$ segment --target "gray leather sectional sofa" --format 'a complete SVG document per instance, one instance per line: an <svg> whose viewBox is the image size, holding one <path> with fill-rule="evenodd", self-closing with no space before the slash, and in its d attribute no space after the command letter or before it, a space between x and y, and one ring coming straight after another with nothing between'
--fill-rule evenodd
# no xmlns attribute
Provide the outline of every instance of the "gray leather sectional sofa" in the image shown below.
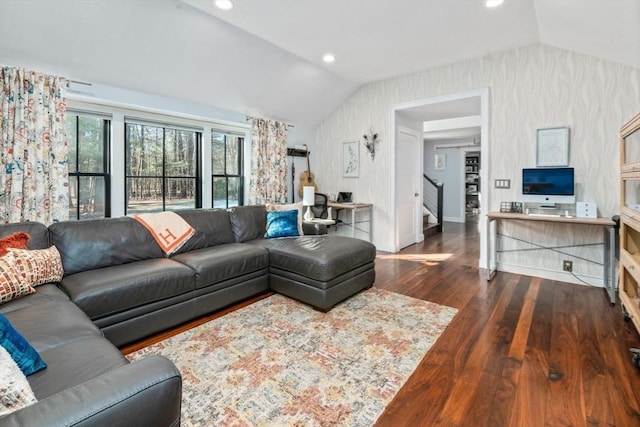
<svg viewBox="0 0 640 427"><path fill-rule="evenodd" d="M182 379L173 364L165 358L154 356L129 364L117 348L271 289L326 311L341 301L373 284L375 247L367 242L342 236L307 236L264 240L266 213L264 206L245 206L228 210L200 209L177 212L197 231L178 252L167 258L144 227L129 217L57 223L48 227L35 223L0 225L0 237L23 230L32 236L28 247L35 249L55 245L60 252L65 273L61 283L38 286L37 293L0 305L0 309L14 326L38 351L49 367L27 377L39 402L0 419L0 425L127 425L134 418L137 425L179 425Z"/></svg>

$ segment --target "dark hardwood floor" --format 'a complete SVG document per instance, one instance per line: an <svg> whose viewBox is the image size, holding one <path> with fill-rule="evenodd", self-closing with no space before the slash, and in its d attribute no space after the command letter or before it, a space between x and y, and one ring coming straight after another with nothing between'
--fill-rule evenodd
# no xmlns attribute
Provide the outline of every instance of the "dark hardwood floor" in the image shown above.
<svg viewBox="0 0 640 427"><path fill-rule="evenodd" d="M500 272L490 283L479 276L478 261L479 242L476 224L445 224L444 232L394 254L379 254L376 263L376 287L457 308L458 314L377 422L379 426L640 426L640 373L632 366L629 348L640 346L640 339L630 323L625 322L619 305L610 306L603 289L570 284Z"/></svg>
<svg viewBox="0 0 640 427"><path fill-rule="evenodd" d="M376 287L457 308L458 314L378 420L376 427L397 426L553 426L640 426L640 372L632 366L629 348L640 346L640 338L630 323L625 322L619 304L611 307L603 289L564 283L501 272L489 283L480 276L478 267L479 237L476 224L445 223L443 234L431 234L425 242L411 246L396 254L379 253L376 263ZM125 354L237 309L265 296L256 298L123 349Z"/></svg>

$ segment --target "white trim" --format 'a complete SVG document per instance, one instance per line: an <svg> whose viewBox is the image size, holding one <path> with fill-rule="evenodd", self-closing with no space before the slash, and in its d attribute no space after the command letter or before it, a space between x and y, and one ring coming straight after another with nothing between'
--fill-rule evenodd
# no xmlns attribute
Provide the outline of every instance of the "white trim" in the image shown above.
<svg viewBox="0 0 640 427"><path fill-rule="evenodd" d="M496 266L497 270L496 274L503 272L543 278L544 279L576 284L583 285L587 285L584 283L577 279L571 274L566 272L560 271L536 268L513 264L498 262ZM603 282L603 278L599 276L584 275L580 274L579 277L591 286L604 288Z"/></svg>
<svg viewBox="0 0 640 427"><path fill-rule="evenodd" d="M234 130L237 132L239 128L246 129L250 129L250 124L217 119L213 119L208 117L188 114L167 110L107 100L100 100L90 97L71 94L67 95L68 108L73 109L95 110L101 112L113 113L118 112L128 116L138 116L142 119L155 120L172 121L177 124L182 123L187 123L193 126L211 127L220 130Z"/></svg>

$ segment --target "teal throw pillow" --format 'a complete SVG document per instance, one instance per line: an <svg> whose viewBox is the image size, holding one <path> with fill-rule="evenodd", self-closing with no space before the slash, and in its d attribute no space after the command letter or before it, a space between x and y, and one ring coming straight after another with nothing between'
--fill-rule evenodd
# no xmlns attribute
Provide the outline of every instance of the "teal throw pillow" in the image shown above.
<svg viewBox="0 0 640 427"><path fill-rule="evenodd" d="M15 328L10 323L8 319L2 314L0 314L0 344L10 355L26 377L42 369L46 368L46 364L41 358L37 352Z"/></svg>
<svg viewBox="0 0 640 427"><path fill-rule="evenodd" d="M298 210L276 211L267 212L267 227L265 235L265 238L271 238L284 237L299 236L297 220L298 222Z"/></svg>

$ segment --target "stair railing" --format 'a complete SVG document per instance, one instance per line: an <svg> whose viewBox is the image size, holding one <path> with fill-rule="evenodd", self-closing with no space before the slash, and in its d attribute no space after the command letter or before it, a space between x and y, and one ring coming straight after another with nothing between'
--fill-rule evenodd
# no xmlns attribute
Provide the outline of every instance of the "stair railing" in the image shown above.
<svg viewBox="0 0 640 427"><path fill-rule="evenodd" d="M423 174L423 206L433 215L434 215L437 221L437 231L442 233L443 211L443 183L434 180L430 178L425 174Z"/></svg>

